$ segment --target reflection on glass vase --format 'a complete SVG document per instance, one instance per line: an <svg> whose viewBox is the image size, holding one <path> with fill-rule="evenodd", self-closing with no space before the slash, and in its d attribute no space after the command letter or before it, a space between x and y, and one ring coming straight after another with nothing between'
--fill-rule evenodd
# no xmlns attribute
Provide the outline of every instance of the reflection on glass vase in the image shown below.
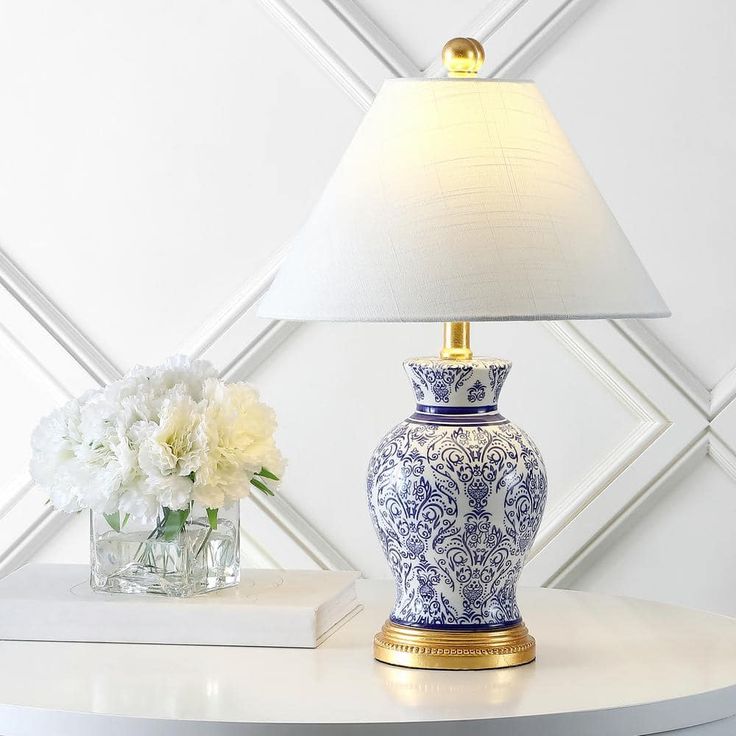
<svg viewBox="0 0 736 736"><path fill-rule="evenodd" d="M179 597L189 596L238 585L240 576L239 503L235 502L217 510L204 508L195 503L183 511L162 509L155 522L145 523L114 515L107 515L91 512L91 569L90 584L93 590L116 593L151 593Z"/></svg>

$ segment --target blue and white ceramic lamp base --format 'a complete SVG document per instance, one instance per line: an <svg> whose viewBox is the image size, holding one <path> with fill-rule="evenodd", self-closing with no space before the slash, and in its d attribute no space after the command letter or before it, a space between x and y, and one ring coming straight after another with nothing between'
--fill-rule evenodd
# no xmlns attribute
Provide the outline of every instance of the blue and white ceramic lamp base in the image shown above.
<svg viewBox="0 0 736 736"><path fill-rule="evenodd" d="M546 501L547 479L541 455L528 435L498 412L498 396L512 364L498 359L448 360L420 357L404 363L416 397L416 412L385 435L371 457L367 484L370 515L396 583L396 602L388 621L374 639L374 655L378 660L403 666L442 669L484 669L524 664L535 659L535 643L522 622L515 591L524 561L538 530Z"/></svg>

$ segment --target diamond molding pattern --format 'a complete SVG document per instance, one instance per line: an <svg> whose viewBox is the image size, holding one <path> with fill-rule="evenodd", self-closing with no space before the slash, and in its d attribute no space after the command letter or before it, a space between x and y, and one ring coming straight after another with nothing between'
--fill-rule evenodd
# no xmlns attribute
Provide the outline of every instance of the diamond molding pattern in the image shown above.
<svg viewBox="0 0 736 736"><path fill-rule="evenodd" d="M548 326L559 341L637 417L638 424L624 442L601 460L547 517L523 576L526 584L563 585L592 549L606 540L654 495L663 492L672 478L686 473L708 453L736 481L736 367L710 391L640 322L555 323ZM442 75L439 61L422 72L353 0L258 0L263 7L359 107L366 110L383 80L392 76ZM0 250L0 295L13 308L3 309L0 341L11 354L45 379L60 400L119 377L120 371L16 265ZM469 28L450 30L451 34L479 37L489 51L486 75L515 79L593 4L594 0L494 0ZM254 309L279 267L283 255L279 255L180 347L182 352L211 360L222 368L223 377L247 375L299 326L295 324L257 319ZM255 496L247 503L246 555L262 566L350 569L350 561L302 517L284 498L266 500ZM51 509L26 477L5 489L0 516L0 574L6 573L32 556L69 518Z"/></svg>

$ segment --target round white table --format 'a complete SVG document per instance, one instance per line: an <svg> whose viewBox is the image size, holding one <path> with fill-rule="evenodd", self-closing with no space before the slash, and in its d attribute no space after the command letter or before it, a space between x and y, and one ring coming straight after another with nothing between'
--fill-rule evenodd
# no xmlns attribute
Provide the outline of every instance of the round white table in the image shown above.
<svg viewBox="0 0 736 736"><path fill-rule="evenodd" d="M169 735L289 734L492 734L496 736L623 736L668 732L698 725L686 736L736 734L736 619L637 600L558 590L522 589L521 602L526 621L538 641L538 661L506 670L462 672L408 670L374 662L370 644L391 605L392 590L388 584L361 582L360 593L366 608L316 650L13 642L0 642L0 733L4 736Z"/></svg>

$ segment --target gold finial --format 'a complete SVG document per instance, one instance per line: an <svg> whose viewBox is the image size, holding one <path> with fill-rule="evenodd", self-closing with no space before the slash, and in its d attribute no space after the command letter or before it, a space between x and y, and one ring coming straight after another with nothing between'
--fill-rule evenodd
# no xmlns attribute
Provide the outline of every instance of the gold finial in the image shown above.
<svg viewBox="0 0 736 736"><path fill-rule="evenodd" d="M445 44L442 53L442 59L450 77L471 77L476 75L483 64L485 57L483 46L479 41L471 38L453 38Z"/></svg>
<svg viewBox="0 0 736 736"><path fill-rule="evenodd" d="M459 360L472 360L473 354L470 345L470 322L444 322L444 344L440 354L440 359Z"/></svg>

